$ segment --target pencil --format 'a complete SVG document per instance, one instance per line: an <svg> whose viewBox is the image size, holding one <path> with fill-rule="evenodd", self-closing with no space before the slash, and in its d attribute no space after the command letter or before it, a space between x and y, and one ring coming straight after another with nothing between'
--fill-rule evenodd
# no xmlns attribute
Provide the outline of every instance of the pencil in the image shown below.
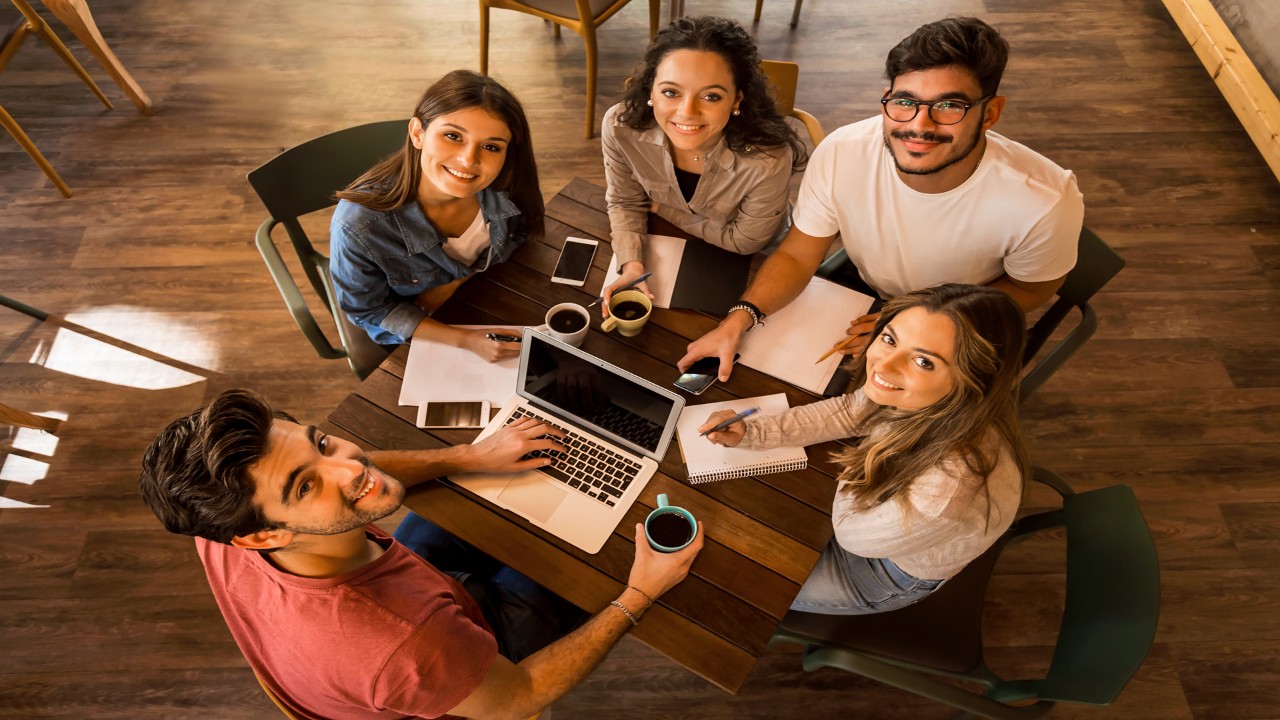
<svg viewBox="0 0 1280 720"><path fill-rule="evenodd" d="M814 362L816 364L820 363L839 350L845 349L847 347L860 336L856 335L848 336L848 337L834 346Z"/></svg>

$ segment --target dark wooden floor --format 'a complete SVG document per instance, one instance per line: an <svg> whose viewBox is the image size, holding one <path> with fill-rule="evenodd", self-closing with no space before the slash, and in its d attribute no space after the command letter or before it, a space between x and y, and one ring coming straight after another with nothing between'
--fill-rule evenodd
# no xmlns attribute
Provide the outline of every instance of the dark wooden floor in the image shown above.
<svg viewBox="0 0 1280 720"><path fill-rule="evenodd" d="M67 416L55 448L0 430L0 502L48 506L0 511L0 717L278 718L260 692L215 611L189 540L166 535L136 497L135 480L140 451L164 424L227 386L255 386L303 418L318 420L355 386L344 364L316 359L292 323L251 243L264 212L243 177L283 147L359 122L404 117L426 82L456 66L477 67L477 18L474 2L407 0L355 3L158 0L93 0L105 36L159 106L156 117L139 117L65 30L60 32L118 104L106 113L49 50L32 39L0 79L0 98L77 192L64 201L10 139L0 140L0 291L56 314L88 334L0 309L0 402ZM884 52L920 23L950 14L979 14L1004 30L1014 49L1003 90L1010 102L999 130L1076 171L1088 208L1086 222L1128 259L1129 266L1095 301L1102 327L1088 347L1026 406L1034 458L1085 489L1123 481L1134 486L1160 547L1165 602L1157 642L1144 667L1112 709L1059 708L1054 717L1250 720L1280 716L1280 332L1280 189L1158 0L936 0L930 2L807 0L798 29L787 29L791 2L770 0L755 34L767 57L801 62L799 102L830 129L876 112ZM947 713L929 702L833 671L803 674L793 653L766 657L740 696L730 697L629 639L592 678L557 705L556 718L943 718ZM495 11L492 70L524 100L532 121L547 196L573 176L602 177L598 141L582 140L583 47L571 34L557 40L536 18ZM1061 605L1061 548L1044 542L1017 548L998 568L986 628L996 666L1016 673L1044 667ZM635 2L601 31L601 114L645 44L645 3ZM686 10L751 18L751 0L692 1Z"/></svg>

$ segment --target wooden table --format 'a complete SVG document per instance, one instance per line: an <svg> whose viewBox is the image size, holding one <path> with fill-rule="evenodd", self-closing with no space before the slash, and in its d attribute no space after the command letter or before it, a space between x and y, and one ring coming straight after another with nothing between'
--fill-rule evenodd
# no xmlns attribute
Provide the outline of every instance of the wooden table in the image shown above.
<svg viewBox="0 0 1280 720"><path fill-rule="evenodd" d="M597 612L621 592L634 556L633 527L655 507L657 493L667 493L673 503L689 508L704 524L707 541L688 578L665 595L631 634L680 664L732 693L740 689L832 533L829 513L835 487L835 468L826 460L834 446L809 448L809 469L689 486L677 444L673 443L658 472L600 553L590 556L519 518L443 481L412 490L405 505L588 611ZM577 178L548 204L547 237L525 245L511 260L468 281L434 317L452 323L541 324L548 307L564 301L588 304L599 291L611 255L603 189ZM470 442L478 431L422 431L413 426L416 409L397 405L407 352L401 347L328 417L325 429L372 449L420 449ZM583 349L663 385L676 377L675 365L690 340L713 328L718 319L694 312L656 309L645 329L634 339L598 332L598 314ZM730 381L689 400L698 404L785 391L792 406L813 401L815 396L740 365ZM566 236L595 237L602 241L584 289L548 281Z"/></svg>

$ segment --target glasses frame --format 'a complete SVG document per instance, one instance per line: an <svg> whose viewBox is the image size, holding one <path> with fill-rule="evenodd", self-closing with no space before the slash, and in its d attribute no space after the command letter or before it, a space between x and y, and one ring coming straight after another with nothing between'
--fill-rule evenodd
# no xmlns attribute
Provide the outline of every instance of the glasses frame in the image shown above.
<svg viewBox="0 0 1280 720"><path fill-rule="evenodd" d="M928 108L928 117L935 125L946 126L958 124L966 118L969 110L996 97L995 93L971 102L961 102L953 98L943 99L930 103L910 98L893 98L887 93L880 101L882 105L882 112L891 120L895 122L906 123L912 122L918 115L919 109L923 106ZM963 107L962 116L953 122L942 122L932 114L937 105L943 103L953 103ZM910 100L914 103L912 116L904 120L898 120L889 114L887 108L888 103L897 100Z"/></svg>

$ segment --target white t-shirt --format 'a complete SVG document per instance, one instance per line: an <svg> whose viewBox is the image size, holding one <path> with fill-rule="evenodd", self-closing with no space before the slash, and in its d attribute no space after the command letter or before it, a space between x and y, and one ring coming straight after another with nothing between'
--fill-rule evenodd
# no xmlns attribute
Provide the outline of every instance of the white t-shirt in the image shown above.
<svg viewBox="0 0 1280 720"><path fill-rule="evenodd" d="M478 211L473 221L460 237L448 237L443 248L444 252L452 258L468 266L474 263L480 252L490 244L489 226L484 220L482 212Z"/></svg>
<svg viewBox="0 0 1280 720"><path fill-rule="evenodd" d="M865 281L887 298L946 282L984 284L1006 273L1017 281L1040 282L1058 279L1074 267L1084 208L1073 173L1018 143L988 130L986 152L976 172L960 186L944 193L928 194L913 190L901 180L883 138L881 117L877 116L835 130L815 149L805 172L793 218L797 229L811 236L826 237L839 233L846 251Z"/></svg>

